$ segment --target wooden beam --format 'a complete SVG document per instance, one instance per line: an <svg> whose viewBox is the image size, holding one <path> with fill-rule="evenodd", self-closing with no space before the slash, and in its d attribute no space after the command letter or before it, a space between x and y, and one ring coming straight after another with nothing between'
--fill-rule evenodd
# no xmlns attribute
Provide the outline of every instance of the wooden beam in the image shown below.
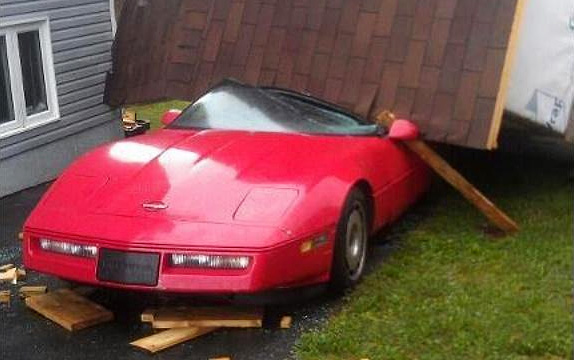
<svg viewBox="0 0 574 360"><path fill-rule="evenodd" d="M157 329L189 327L226 327L249 328L257 328L262 327L263 313L263 308L222 307L181 307L183 308L160 309L153 314L152 326Z"/></svg>
<svg viewBox="0 0 574 360"><path fill-rule="evenodd" d="M283 316L280 321L280 328L283 329L287 329L291 327L292 323L292 317L290 316Z"/></svg>
<svg viewBox="0 0 574 360"><path fill-rule="evenodd" d="M0 303L4 303L9 304L10 302L11 295L11 291L9 290L3 290L1 291L0 292Z"/></svg>
<svg viewBox="0 0 574 360"><path fill-rule="evenodd" d="M525 8L526 4L526 0L517 0L513 21L503 67L501 75L500 82L493 115L491 122L491 126L489 130L486 147L489 151L498 147L498 137L503 119L504 111L506 104L508 90L510 83L510 78L516 55L518 46L520 27L524 17Z"/></svg>
<svg viewBox="0 0 574 360"><path fill-rule="evenodd" d="M113 320L113 314L109 311L101 306L92 302L68 289L61 289L46 294L29 297L25 299L26 305L37 312L60 325L70 331L74 331L82 329L98 324Z"/></svg>
<svg viewBox="0 0 574 360"><path fill-rule="evenodd" d="M157 312L157 309L154 309L150 308L143 311L141 315L141 322L153 322L154 320L155 313Z"/></svg>
<svg viewBox="0 0 574 360"><path fill-rule="evenodd" d="M207 328L190 327L186 328L176 328L160 332L156 334L131 342L130 345L146 350L152 353L155 353L165 349L200 336L215 330L215 328Z"/></svg>
<svg viewBox="0 0 574 360"><path fill-rule="evenodd" d="M35 296L39 295L44 294L48 291L46 286L22 286L19 290L19 294L21 298L26 298L31 296Z"/></svg>
<svg viewBox="0 0 574 360"><path fill-rule="evenodd" d="M414 152L445 180L455 188L468 200L476 207L494 224L500 229L506 233L513 233L519 230L518 225L469 182L457 171L453 168L439 155L433 150L422 140L411 140L403 142L410 150ZM391 112L385 111L377 115L377 122L385 125L390 128L395 118Z"/></svg>
<svg viewBox="0 0 574 360"><path fill-rule="evenodd" d="M15 267L15 265L10 263L11 264L7 264L0 266L0 271L4 272L5 271L9 270Z"/></svg>

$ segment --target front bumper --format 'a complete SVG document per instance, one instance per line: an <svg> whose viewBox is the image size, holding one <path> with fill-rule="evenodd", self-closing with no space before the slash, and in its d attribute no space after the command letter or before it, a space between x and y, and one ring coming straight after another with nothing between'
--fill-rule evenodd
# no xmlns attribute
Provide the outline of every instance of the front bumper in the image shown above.
<svg viewBox="0 0 574 360"><path fill-rule="evenodd" d="M65 279L93 285L138 290L183 293L237 294L251 294L281 288L290 288L328 282L332 256L332 241L311 251L301 252L301 244L305 239L291 241L273 248L262 250L244 250L225 251L216 248L194 249L185 249L155 246L124 246L113 243L81 239L65 236L44 234L28 231L24 233L23 248L24 265L29 269L56 276ZM67 241L84 245L94 245L101 249L109 249L118 251L159 254L160 259L159 264L157 285L153 286L127 284L100 280L97 275L98 257L92 258L79 257L45 251L38 246L41 236L59 241ZM169 260L172 253L227 255L251 256L252 260L246 269L236 270L179 268L171 266ZM331 241L334 234L334 230L328 232Z"/></svg>

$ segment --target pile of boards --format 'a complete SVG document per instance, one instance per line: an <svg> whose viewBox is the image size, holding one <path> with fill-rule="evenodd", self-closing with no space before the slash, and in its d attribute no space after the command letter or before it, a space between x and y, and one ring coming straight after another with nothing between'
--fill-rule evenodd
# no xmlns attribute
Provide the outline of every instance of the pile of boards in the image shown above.
<svg viewBox="0 0 574 360"><path fill-rule="evenodd" d="M19 268L12 264L8 264L0 266L0 283L10 283L14 285L18 285L21 280L26 278L26 272L23 268ZM46 292L46 286L23 286L19 288L19 294L21 298L24 298L33 295L44 293ZM0 290L0 303L6 304L10 304L12 294L12 290Z"/></svg>
<svg viewBox="0 0 574 360"><path fill-rule="evenodd" d="M141 322L150 324L155 334L130 342L132 346L154 353L223 328L259 328L263 327L264 309L260 307L247 307L225 306L201 307L179 306L181 307L166 307L146 310L141 315ZM70 331L75 331L111 321L115 318L112 312L97 304L71 289L60 289L48 292L46 286L23 286L19 288L20 297L25 299L26 306ZM0 274L0 279L6 278L6 281L13 281L14 275L18 279L18 274L22 274L22 270L12 266L6 266ZM290 328L292 319L288 316L283 316L278 324L280 328ZM7 294L0 293L0 298L5 295L10 302L11 291L6 289ZM215 358L219 360L230 359L229 357Z"/></svg>
<svg viewBox="0 0 574 360"><path fill-rule="evenodd" d="M160 332L133 342L130 344L153 353L211 332L221 328L262 328L264 309L255 307L177 307L175 308L151 309L145 311L141 316L142 322L150 323L152 327ZM289 328L291 324L291 317L283 316L280 323L280 328Z"/></svg>

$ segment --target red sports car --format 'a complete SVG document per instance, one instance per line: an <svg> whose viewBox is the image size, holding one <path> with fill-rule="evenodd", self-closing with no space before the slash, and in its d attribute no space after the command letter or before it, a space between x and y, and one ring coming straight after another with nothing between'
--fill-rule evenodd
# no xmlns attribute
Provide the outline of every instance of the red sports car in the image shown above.
<svg viewBox="0 0 574 360"><path fill-rule="evenodd" d="M228 80L213 88L181 113L167 112L163 119L165 129L104 145L86 154L69 167L51 187L29 217L24 228L23 254L25 266L30 269L78 282L111 287L172 292L245 294L324 283L336 290L342 290L356 283L363 273L369 235L395 219L425 191L429 183L429 170L420 159L388 136L385 129L335 106L305 95L280 89L254 87Z"/></svg>

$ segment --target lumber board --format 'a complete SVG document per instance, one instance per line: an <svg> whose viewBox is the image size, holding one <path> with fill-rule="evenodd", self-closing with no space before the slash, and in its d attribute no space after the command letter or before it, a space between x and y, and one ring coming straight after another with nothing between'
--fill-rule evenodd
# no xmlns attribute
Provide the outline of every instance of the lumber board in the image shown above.
<svg viewBox="0 0 574 360"><path fill-rule="evenodd" d="M6 271L11 269L15 267L15 265L10 263L11 264L7 264L0 266L0 271Z"/></svg>
<svg viewBox="0 0 574 360"><path fill-rule="evenodd" d="M280 328L285 329L287 329L291 327L292 323L292 317L290 316L283 316L280 321Z"/></svg>
<svg viewBox="0 0 574 360"><path fill-rule="evenodd" d="M422 140L412 140L403 142L409 149L415 153L440 176L464 196L470 202L477 208L494 224L501 230L507 233L513 233L519 231L519 226L507 215L486 197L457 171L453 168L439 155L433 150ZM378 114L376 118L376 122L389 128L389 130L396 118L392 112L385 110Z"/></svg>
<svg viewBox="0 0 574 360"><path fill-rule="evenodd" d="M32 296L35 296L43 294L47 292L47 287L42 285L43 286L22 286L19 290L20 297L25 298Z"/></svg>
<svg viewBox="0 0 574 360"><path fill-rule="evenodd" d="M101 306L83 297L68 289L61 289L49 293L26 298L25 301L27 306L70 331L76 331L105 322L111 321L114 318L113 313Z"/></svg>
<svg viewBox="0 0 574 360"><path fill-rule="evenodd" d="M155 353L165 349L200 336L215 330L215 328L186 327L188 328L177 328L166 330L150 336L142 338L130 343L130 345L146 350L152 353Z"/></svg>
<svg viewBox="0 0 574 360"><path fill-rule="evenodd" d="M153 322L154 320L155 313L157 312L157 309L155 309L149 308L151 309L147 309L142 312L141 317L141 322Z"/></svg>
<svg viewBox="0 0 574 360"><path fill-rule="evenodd" d="M524 17L526 2L526 0L517 0L516 8L509 38L508 46L501 75L499 88L496 99L495 106L487 140L486 149L491 150L498 148L498 137L502 123L507 99L508 89L510 85L510 78L518 47L520 27Z"/></svg>
<svg viewBox="0 0 574 360"><path fill-rule="evenodd" d="M518 225L507 215L501 210L453 168L441 157L425 143L420 140L413 140L404 142L408 148L417 154L434 170L444 179L455 188L469 201L475 206L494 224L500 229L506 233L513 233L519 230Z"/></svg>
<svg viewBox="0 0 574 360"><path fill-rule="evenodd" d="M255 307L244 308L242 307L181 307L183 308L160 309L154 314L152 326L158 329L190 327L225 327L248 328L261 328L263 320L263 309Z"/></svg>
<svg viewBox="0 0 574 360"><path fill-rule="evenodd" d="M17 268L11 268L1 273L0 274L0 282L5 282L3 281L9 282L13 282L15 278L16 280L18 275L17 270Z"/></svg>
<svg viewBox="0 0 574 360"><path fill-rule="evenodd" d="M9 303L10 301L11 295L11 291L9 290L4 290L0 291L0 303Z"/></svg>

